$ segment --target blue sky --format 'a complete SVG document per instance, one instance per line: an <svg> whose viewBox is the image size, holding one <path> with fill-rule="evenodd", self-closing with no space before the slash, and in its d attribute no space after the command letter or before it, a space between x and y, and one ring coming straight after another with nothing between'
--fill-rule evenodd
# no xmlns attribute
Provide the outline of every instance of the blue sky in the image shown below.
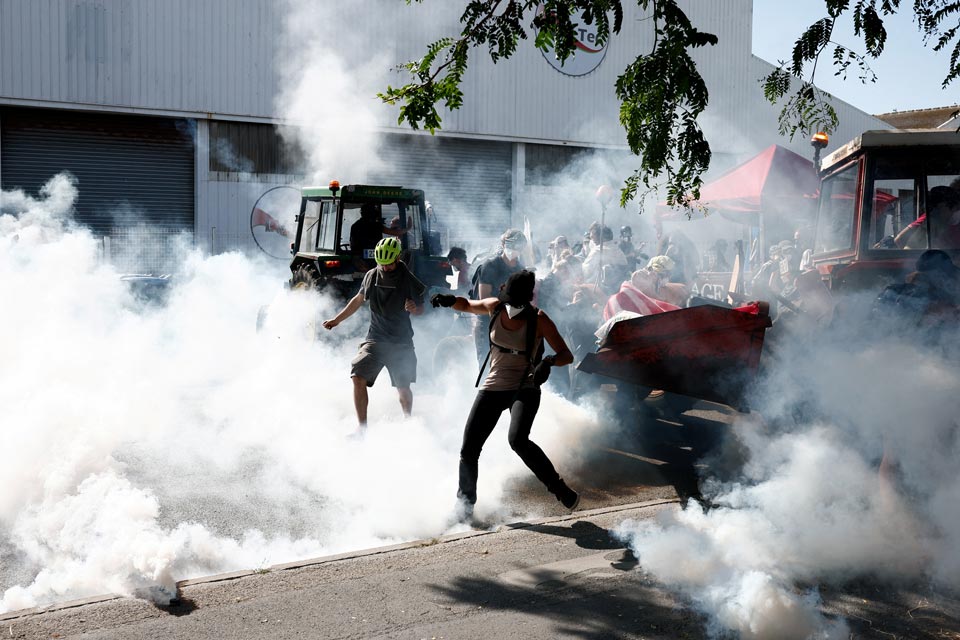
<svg viewBox="0 0 960 640"><path fill-rule="evenodd" d="M960 103L960 81L955 81L945 90L940 86L947 72L950 51L934 53L930 47L924 47L918 29L912 21L912 1L902 0L900 14L884 19L888 37L884 53L870 64L878 78L875 84L864 84L851 72L845 82L833 76L833 69L821 63L815 82L822 89L868 113L875 113L945 106ZM753 54L774 64L790 58L794 41L805 27L826 15L822 0L754 0L753 35ZM863 44L857 45L853 35L852 19L846 18L835 32L834 39L862 53Z"/></svg>

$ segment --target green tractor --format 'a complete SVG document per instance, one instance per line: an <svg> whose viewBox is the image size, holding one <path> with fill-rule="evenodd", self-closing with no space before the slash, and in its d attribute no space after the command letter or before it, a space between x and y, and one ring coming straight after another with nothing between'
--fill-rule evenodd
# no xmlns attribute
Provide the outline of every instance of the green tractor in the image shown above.
<svg viewBox="0 0 960 640"><path fill-rule="evenodd" d="M361 218L361 212L374 215L374 230L379 225L383 227L374 238L382 237L381 231L398 235L404 250L400 258L427 287L449 288L447 278L451 273L450 264L441 253L441 235L424 199L424 191L393 186L347 185L341 188L337 181L331 181L328 187L305 187L301 189L301 201L296 223L296 236L291 248L292 255L290 287L296 289L311 288L328 292L345 299L355 294L366 271L375 266L372 246L351 246L351 235L355 245L359 234L350 233ZM359 223L370 223L369 219Z"/></svg>

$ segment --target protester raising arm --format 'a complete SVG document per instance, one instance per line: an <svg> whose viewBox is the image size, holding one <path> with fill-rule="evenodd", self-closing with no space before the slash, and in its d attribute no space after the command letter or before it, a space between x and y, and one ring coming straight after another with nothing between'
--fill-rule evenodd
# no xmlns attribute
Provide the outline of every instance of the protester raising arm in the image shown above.
<svg viewBox="0 0 960 640"><path fill-rule="evenodd" d="M497 298L486 298L482 300L469 300L465 298L448 294L435 294L430 301L434 308L441 307L451 308L456 311L472 313L478 315L491 315L502 301ZM538 332L547 342L555 352L555 356L551 356L553 366L564 366L573 362L573 356L560 334L556 326L546 313L541 310L538 313Z"/></svg>
<svg viewBox="0 0 960 640"><path fill-rule="evenodd" d="M441 307L451 308L456 311L461 312L466 312L478 315L491 315L501 301L498 298L490 297L479 300L469 300L463 297L455 296L451 294L436 294L429 299L434 308Z"/></svg>

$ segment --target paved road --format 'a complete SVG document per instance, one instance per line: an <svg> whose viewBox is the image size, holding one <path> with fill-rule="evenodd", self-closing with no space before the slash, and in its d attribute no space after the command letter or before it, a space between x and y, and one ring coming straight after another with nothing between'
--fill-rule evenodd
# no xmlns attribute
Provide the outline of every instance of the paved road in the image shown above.
<svg viewBox="0 0 960 640"><path fill-rule="evenodd" d="M636 568L636 562L610 534L610 528L628 517L648 517L676 503L659 502L588 512L535 524L504 526L496 533L470 533L353 557L336 557L307 566L285 567L214 582L182 584L180 605L162 609L137 599L117 599L3 621L3 637L20 638L339 638L396 638L553 637L605 638L616 637L696 637L701 622L677 608L671 596L651 585Z"/></svg>
<svg viewBox="0 0 960 640"><path fill-rule="evenodd" d="M201 640L240 638L281 640L296 638L632 638L669 639L706 637L705 620L677 596L651 580L610 531L626 518L650 518L663 509L679 508L676 502L658 501L591 511L534 523L506 525L494 533L468 533L425 542L235 576L182 584L179 604L161 608L138 599L115 599L41 613L0 618L3 638L149 639L161 638ZM871 585L854 585L842 591L822 591L825 614L845 616L851 626L851 638L960 638L960 601L922 589L901 588L884 592Z"/></svg>

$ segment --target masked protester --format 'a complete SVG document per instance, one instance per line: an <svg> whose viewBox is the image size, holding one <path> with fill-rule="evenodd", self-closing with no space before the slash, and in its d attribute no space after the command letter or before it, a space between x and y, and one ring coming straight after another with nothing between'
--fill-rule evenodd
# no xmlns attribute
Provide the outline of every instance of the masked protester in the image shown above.
<svg viewBox="0 0 960 640"><path fill-rule="evenodd" d="M366 300L370 302L370 328L352 363L351 376L353 383L355 408L359 425L357 435L363 435L367 425L368 387L372 387L383 367L387 368L393 386L397 389L403 414L409 416L412 410L413 395L410 386L416 379L417 360L414 350L412 325L409 316L422 314L425 287L400 260L401 244L397 238L389 237L378 241L373 254L378 266L366 272L360 290L335 317L323 322L324 328L331 330L356 312Z"/></svg>
<svg viewBox="0 0 960 640"><path fill-rule="evenodd" d="M520 259L520 255L527 245L527 240L522 231L515 229L508 229L500 238L500 249L496 255L480 263L473 275L473 286L471 290L471 298L475 300L482 300L496 295L511 275L523 269ZM487 348L487 339L485 335L485 328L482 322L474 322L474 335L478 362L482 360Z"/></svg>
<svg viewBox="0 0 960 640"><path fill-rule="evenodd" d="M450 307L458 311L489 317L489 353L490 371L480 387L465 426L460 456L458 502L458 517L469 520L477 497L478 461L483 445L495 427L503 411L509 409L511 416L508 440L511 447L547 488L568 509L576 509L580 496L563 481L546 455L529 437L532 425L540 404L540 385L546 381L552 367L569 365L574 359L554 324L546 314L532 305L535 283L534 273L524 270L510 276L498 297L471 300L446 294L436 294L430 299L434 307ZM541 359L544 339L556 353ZM486 364L486 358L481 368L481 375Z"/></svg>

